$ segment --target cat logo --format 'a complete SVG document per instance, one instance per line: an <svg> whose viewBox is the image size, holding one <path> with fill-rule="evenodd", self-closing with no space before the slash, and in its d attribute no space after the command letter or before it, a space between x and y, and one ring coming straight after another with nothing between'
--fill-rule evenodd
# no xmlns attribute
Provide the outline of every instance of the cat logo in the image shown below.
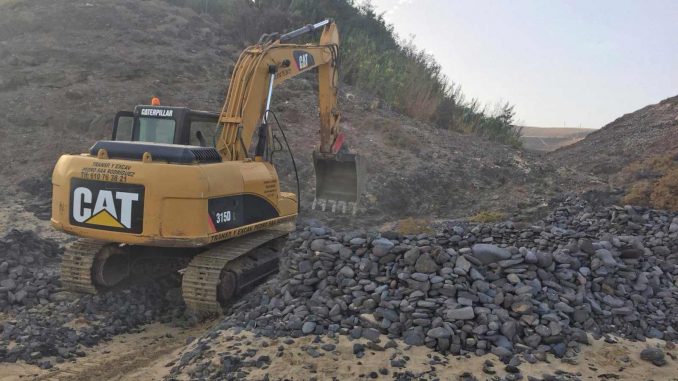
<svg viewBox="0 0 678 381"><path fill-rule="evenodd" d="M303 70L307 68L315 65L314 59L312 55L305 51L294 51L293 54L296 64L298 70Z"/></svg>
<svg viewBox="0 0 678 381"><path fill-rule="evenodd" d="M71 182L70 212L70 222L74 225L108 230L137 233L141 233L143 226L143 205L144 185L118 183L78 179L74 178Z"/></svg>

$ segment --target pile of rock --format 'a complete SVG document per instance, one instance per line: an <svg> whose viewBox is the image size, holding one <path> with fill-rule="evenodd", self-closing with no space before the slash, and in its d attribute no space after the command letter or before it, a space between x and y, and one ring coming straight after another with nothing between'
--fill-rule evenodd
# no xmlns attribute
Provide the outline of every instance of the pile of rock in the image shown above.
<svg viewBox="0 0 678 381"><path fill-rule="evenodd" d="M340 333L376 340L381 332L403 340L410 345L423 345L456 354L491 352L506 360L521 352L528 361L537 361L550 352L560 357L576 355L580 343L588 343L587 331L597 337L607 332L635 339L650 337L678 340L678 217L672 213L629 207L592 208L578 197L562 201L547 218L532 226L522 226L509 222L475 225L452 224L440 233L404 236L394 233L372 235L361 232L335 232L319 226L301 228L290 236L279 279L271 280L263 292L249 296L232 308L232 313L219 328L242 326L268 336Z"/></svg>
<svg viewBox="0 0 678 381"><path fill-rule="evenodd" d="M40 238L33 231L23 231L13 230L0 240L0 311L5 312L23 306L33 306L37 304L47 304L58 285L56 280L57 276L53 264L57 262L62 250L56 242Z"/></svg>
<svg viewBox="0 0 678 381"><path fill-rule="evenodd" d="M157 321L179 321L184 318L184 306L174 304L165 297L167 286L160 283L155 282L147 284L134 286L126 290L112 291L99 295L86 295L81 297L65 292L56 293L50 303L19 311L16 315L0 324L0 362L13 362L20 360L46 368L53 366L53 361L62 362L71 358L85 356L84 347L90 347L102 341L109 340L116 335L124 333L134 332L142 325Z"/></svg>
<svg viewBox="0 0 678 381"><path fill-rule="evenodd" d="M178 281L171 279L151 279L128 289L111 291L96 296L88 295L81 296L61 290L58 275L59 259L63 251L55 241L41 238L33 232L13 230L0 240L0 311L6 314L0 322L0 362L13 362L21 360L47 368L53 365L52 361L61 362L76 356L84 356L83 347L88 347L121 333L132 332L142 325L156 321L171 321L181 324L192 324L195 318L185 314L185 307L182 302ZM51 356L52 360L44 359Z"/></svg>

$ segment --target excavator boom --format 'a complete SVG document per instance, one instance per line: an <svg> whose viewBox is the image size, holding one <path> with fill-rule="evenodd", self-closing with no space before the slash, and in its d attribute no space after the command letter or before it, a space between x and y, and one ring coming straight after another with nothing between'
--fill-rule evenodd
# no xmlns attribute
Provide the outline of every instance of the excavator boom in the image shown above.
<svg viewBox="0 0 678 381"><path fill-rule="evenodd" d="M336 24L330 19L309 25L283 35L272 34L263 36L259 43L246 49L236 63L219 121L221 129L216 148L225 160L241 160L254 156L254 160L267 160L270 154L271 134L268 115L273 88L287 80L305 72L316 69L318 74L318 92L320 121L319 144L313 154L316 182L316 194L313 206L320 205L324 209L328 202L341 210L351 209L355 212L360 193L360 171L358 155L349 151L339 127L340 113L337 107L338 75L338 55L339 39ZM287 41L321 28L320 42L316 44L292 44ZM254 153L249 152L256 131L258 139Z"/></svg>

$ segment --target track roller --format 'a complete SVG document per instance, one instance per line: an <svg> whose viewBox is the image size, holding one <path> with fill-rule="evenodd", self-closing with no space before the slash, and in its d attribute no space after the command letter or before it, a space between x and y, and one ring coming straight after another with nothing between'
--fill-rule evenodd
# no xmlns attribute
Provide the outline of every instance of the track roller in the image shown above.
<svg viewBox="0 0 678 381"><path fill-rule="evenodd" d="M69 291L92 294L119 286L129 280L135 280L144 281L174 274L180 269L186 267L196 250L187 249L132 246L88 239L83 239L75 242L67 247L62 260L61 269L61 281L64 288Z"/></svg>
<svg viewBox="0 0 678 381"><path fill-rule="evenodd" d="M182 294L187 307L194 312L200 315L220 314L225 303L240 291L255 284L278 270L279 251L284 243L284 237L295 227L290 224L284 224L277 227L253 233L226 241L194 257L183 275L182 284Z"/></svg>

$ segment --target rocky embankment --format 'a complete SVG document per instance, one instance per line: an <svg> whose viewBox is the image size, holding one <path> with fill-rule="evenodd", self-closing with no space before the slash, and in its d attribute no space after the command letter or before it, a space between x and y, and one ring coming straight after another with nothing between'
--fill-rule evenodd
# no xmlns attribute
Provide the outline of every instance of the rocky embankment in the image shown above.
<svg viewBox="0 0 678 381"><path fill-rule="evenodd" d="M670 342L678 340L678 215L660 211L628 207L593 208L581 199L573 197L562 201L548 217L533 225L519 225L509 222L476 225L448 224L441 233L404 236L394 233L374 235L359 231L338 232L319 226L301 228L290 237L279 276L233 306L225 320L205 336L174 365L171 376L177 377L190 370L189 377L216 378L223 374L223 364L202 360L210 348L210 341L224 329L244 328L266 337L299 337L305 335L346 335L352 339L365 339L377 346L383 333L410 346L426 346L443 353L482 355L491 352L510 365L544 360L549 353L562 358L574 358L589 341L589 335L614 342L612 335L638 340L660 338ZM666 360L658 348L643 356L660 367ZM353 351L359 359L369 347L356 344ZM393 359L392 367L406 367L407 359ZM321 346L312 353L321 354ZM231 364L233 359L221 359Z"/></svg>

